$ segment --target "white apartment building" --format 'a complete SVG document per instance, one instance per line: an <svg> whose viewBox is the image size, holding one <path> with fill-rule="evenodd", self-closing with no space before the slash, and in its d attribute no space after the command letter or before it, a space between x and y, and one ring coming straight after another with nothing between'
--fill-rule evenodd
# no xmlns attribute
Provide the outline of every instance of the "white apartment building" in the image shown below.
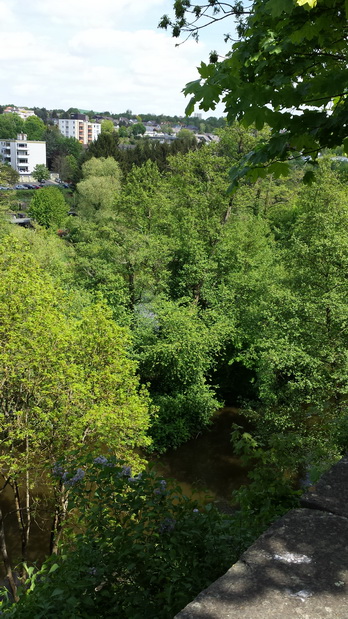
<svg viewBox="0 0 348 619"><path fill-rule="evenodd" d="M84 145L87 145L97 139L101 132L101 123L92 123L86 120L78 119L59 119L59 129L64 137L75 137L78 141Z"/></svg>
<svg viewBox="0 0 348 619"><path fill-rule="evenodd" d="M8 163L24 178L29 177L37 164L42 164L46 165L46 142L42 141L27 141L27 134L18 134L16 139L0 140L0 158L4 163Z"/></svg>

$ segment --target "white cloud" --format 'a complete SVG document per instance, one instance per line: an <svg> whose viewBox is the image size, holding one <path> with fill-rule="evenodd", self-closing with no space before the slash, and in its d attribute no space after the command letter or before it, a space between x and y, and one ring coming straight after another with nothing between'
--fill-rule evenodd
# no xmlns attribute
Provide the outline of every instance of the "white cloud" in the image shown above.
<svg viewBox="0 0 348 619"><path fill-rule="evenodd" d="M53 23L59 24L65 26L75 26L81 28L87 28L90 26L107 26L112 22L114 26L117 26L129 24L132 20L141 18L154 8L160 8L164 0L97 0L60 0L57 2L47 2L47 0L31 0L30 5L30 9L38 14L43 16Z"/></svg>
<svg viewBox="0 0 348 619"><path fill-rule="evenodd" d="M202 43L190 41L179 47L175 47L175 42L168 33L156 29L157 18L172 6L171 0L102 0L96 3L91 0L62 0L56 4L41 0L0 0L0 11L3 4L7 9L7 23L1 22L0 73L2 88L2 104L11 102L20 105L60 108L77 107L99 111L108 110L116 113L131 109L136 113L149 112L168 114L183 114L186 102L180 91L188 81L199 78L196 67L208 54L208 48ZM134 26L142 15L145 20L139 29ZM59 27L54 26L53 22L59 20ZM117 25L117 15L122 25Z"/></svg>
<svg viewBox="0 0 348 619"><path fill-rule="evenodd" d="M6 1L0 1L0 9L1 21L2 27L7 26L11 26L11 25L16 23L16 17L13 9L12 2Z"/></svg>

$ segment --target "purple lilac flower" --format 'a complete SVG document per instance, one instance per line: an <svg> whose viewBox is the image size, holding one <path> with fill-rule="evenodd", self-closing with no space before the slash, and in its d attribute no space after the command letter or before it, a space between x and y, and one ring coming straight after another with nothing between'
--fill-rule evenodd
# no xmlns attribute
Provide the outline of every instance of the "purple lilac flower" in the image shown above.
<svg viewBox="0 0 348 619"><path fill-rule="evenodd" d="M52 472L55 477L61 478L64 474L64 469L60 463L58 462L56 462L53 467Z"/></svg>
<svg viewBox="0 0 348 619"><path fill-rule="evenodd" d="M72 486L83 479L85 475L85 473L82 468L78 468L77 471L73 477L65 482L65 485L68 486Z"/></svg>
<svg viewBox="0 0 348 619"><path fill-rule="evenodd" d="M167 483L164 479L159 482L159 486L161 487L155 489L154 492L154 494L158 495L162 495L162 496L166 494L166 487Z"/></svg>
<svg viewBox="0 0 348 619"><path fill-rule="evenodd" d="M133 477L130 477L128 481L131 482L133 482L140 481L142 477L142 475L140 472L139 474Z"/></svg>
<svg viewBox="0 0 348 619"><path fill-rule="evenodd" d="M167 518L160 524L159 528L159 532L162 534L167 532L171 532L174 530L176 522L176 520L171 518Z"/></svg>
<svg viewBox="0 0 348 619"><path fill-rule="evenodd" d="M123 466L121 472L119 474L120 477L131 477L131 467L129 466Z"/></svg>
<svg viewBox="0 0 348 619"><path fill-rule="evenodd" d="M105 465L108 463L108 459L104 456L99 456L94 459L94 461L95 463Z"/></svg>

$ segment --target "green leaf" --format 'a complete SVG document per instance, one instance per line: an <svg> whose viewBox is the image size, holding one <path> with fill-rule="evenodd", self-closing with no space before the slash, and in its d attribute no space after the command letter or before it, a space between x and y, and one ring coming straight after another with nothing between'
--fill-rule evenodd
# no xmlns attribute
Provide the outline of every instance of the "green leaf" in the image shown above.
<svg viewBox="0 0 348 619"><path fill-rule="evenodd" d="M273 162L269 167L269 173L271 173L276 177L274 178L278 178L282 176L288 176L289 174L289 163L287 162Z"/></svg>
<svg viewBox="0 0 348 619"><path fill-rule="evenodd" d="M315 174L313 170L307 170L304 175L303 178L303 183L307 185L311 185L313 182L315 178Z"/></svg>
<svg viewBox="0 0 348 619"><path fill-rule="evenodd" d="M291 0L268 0L268 1L265 6L266 9L270 11L272 17L279 17L283 12L287 13L291 13L293 9L293 1Z"/></svg>
<svg viewBox="0 0 348 619"><path fill-rule="evenodd" d="M346 156L348 153L348 137L347 137L345 138L344 138L343 142L344 152Z"/></svg>

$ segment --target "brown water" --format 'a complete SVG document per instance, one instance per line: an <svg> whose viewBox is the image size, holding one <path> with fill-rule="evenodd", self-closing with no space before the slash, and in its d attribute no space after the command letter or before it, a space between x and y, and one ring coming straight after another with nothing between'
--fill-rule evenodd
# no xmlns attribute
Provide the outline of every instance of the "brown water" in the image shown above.
<svg viewBox="0 0 348 619"><path fill-rule="evenodd" d="M247 470L242 466L239 458L234 454L231 441L232 424L245 425L245 421L236 408L229 407L221 409L215 414L211 427L195 438L182 445L175 450L170 450L165 454L153 460L155 466L155 470L165 477L175 479L188 497L192 495L205 501L207 492L212 500L223 506L231 504L232 491L237 489L243 484L247 482Z"/></svg>
<svg viewBox="0 0 348 619"><path fill-rule="evenodd" d="M37 491L36 496L33 496L33 501L37 501L40 505L38 512L32 514L32 520L30 536L30 540L28 546L27 558L29 563L43 560L49 554L50 529L52 522L52 518L49 507L45 508L47 502L44 495L45 487L43 484ZM16 562L20 560L21 543L13 495L12 491L8 485L0 495L1 508L3 512L5 533L8 553L13 567ZM4 575L2 559L0 555L0 578Z"/></svg>

